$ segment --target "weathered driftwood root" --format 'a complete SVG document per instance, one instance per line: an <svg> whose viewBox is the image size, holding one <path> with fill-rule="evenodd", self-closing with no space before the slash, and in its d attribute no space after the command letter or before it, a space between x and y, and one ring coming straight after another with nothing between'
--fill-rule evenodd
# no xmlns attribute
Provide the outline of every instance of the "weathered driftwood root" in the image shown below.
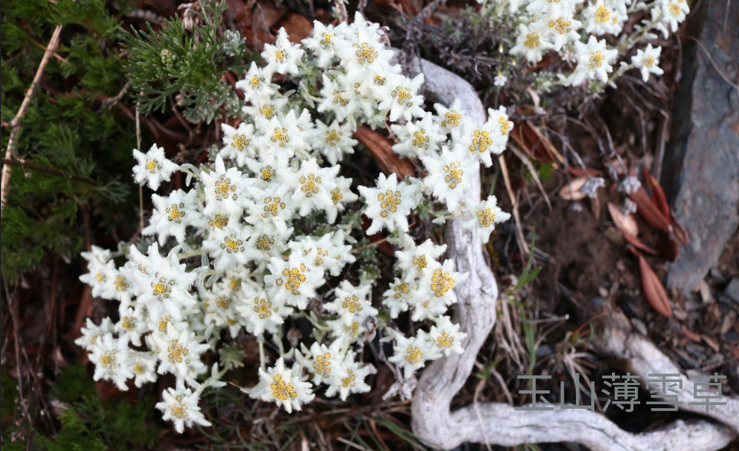
<svg viewBox="0 0 739 451"><path fill-rule="evenodd" d="M483 249L475 232L463 228L460 220L453 220L447 227L445 236L448 258L454 258L458 269L469 273L467 280L454 287L458 297L457 319L467 336L464 355L454 355L435 361L424 370L413 398L412 411L412 426L416 436L440 448L451 449L465 442L473 442L512 446L524 443L563 442L578 442L596 451L627 450L716 450L728 444L735 436L734 430L724 425L705 420L677 421L659 430L640 434L627 433L601 414L584 410L520 411L505 404L491 403L469 406L451 413L450 406L453 397L461 389L471 372L478 352L495 323L495 302L498 296L497 284L483 254ZM462 107L469 118L480 123L485 122L486 114L477 94L469 83L448 71L427 61L414 59L410 65L411 71L425 74L425 94L429 100L449 105L458 97L462 102ZM633 360L632 370L646 379L646 372L661 369L677 372L673 364L650 343L634 338L627 340L616 330L610 331L601 348L606 352L628 357ZM737 416L730 418L733 407L714 418L735 427ZM465 195L472 200L480 199L479 176ZM692 401L692 392L684 394Z"/></svg>

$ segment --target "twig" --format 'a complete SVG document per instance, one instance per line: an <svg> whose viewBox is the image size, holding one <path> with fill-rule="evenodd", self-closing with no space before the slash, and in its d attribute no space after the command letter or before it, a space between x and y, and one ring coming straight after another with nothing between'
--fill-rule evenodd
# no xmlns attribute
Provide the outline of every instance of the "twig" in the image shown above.
<svg viewBox="0 0 739 451"><path fill-rule="evenodd" d="M0 161L2 164L20 167L24 169L29 169L35 171L63 177L70 177L71 179L83 182L94 185L98 185L96 181L75 175L71 174L64 173L56 170L45 168L39 167L32 164L29 164L22 160L18 160L2 158Z"/></svg>
<svg viewBox="0 0 739 451"><path fill-rule="evenodd" d="M15 149L20 131L20 121L24 116L29 103L35 89L43 73L50 56L58 45L62 26L61 24L56 26L30 87L27 91L24 99L14 119L10 122L11 132L5 156L6 160L15 158ZM0 200L0 217L6 201L9 190L11 171L8 165L4 165L2 173Z"/></svg>
<svg viewBox="0 0 739 451"><path fill-rule="evenodd" d="M509 141L508 147L527 167L532 175L538 186L545 200L550 211L553 210L549 199L543 187L536 171L530 161L514 144Z"/></svg>
<svg viewBox="0 0 739 451"><path fill-rule="evenodd" d="M137 104L137 108L135 109L136 127L137 147L141 152L141 136L140 119L140 115ZM140 218L140 229L143 233L144 226L143 209L143 201L142 182L139 185L139 196Z"/></svg>
<svg viewBox="0 0 739 451"><path fill-rule="evenodd" d="M526 254L530 254L530 251L525 241L522 230L519 213L518 202L512 188L507 167L503 156L501 154L498 159L504 179L505 185L512 204L517 233L517 239L519 246Z"/></svg>

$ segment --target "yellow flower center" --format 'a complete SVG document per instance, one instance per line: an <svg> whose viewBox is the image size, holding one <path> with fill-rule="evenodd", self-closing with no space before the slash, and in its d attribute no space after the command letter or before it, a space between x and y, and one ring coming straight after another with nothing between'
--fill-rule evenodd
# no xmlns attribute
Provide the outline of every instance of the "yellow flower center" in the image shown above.
<svg viewBox="0 0 739 451"><path fill-rule="evenodd" d="M105 278L105 277L102 273L98 273L97 272L96 277L97 282L102 282Z"/></svg>
<svg viewBox="0 0 739 451"><path fill-rule="evenodd" d="M378 52L374 48L374 47L365 42L359 44L353 44L353 48L357 49L356 54L359 64L362 65L366 63L373 63L378 56Z"/></svg>
<svg viewBox="0 0 739 451"><path fill-rule="evenodd" d="M243 241L236 238L235 234L230 235L224 238L224 242L220 244L221 249L226 251L228 253L234 253L243 252L245 248L243 246Z"/></svg>
<svg viewBox="0 0 739 451"><path fill-rule="evenodd" d="M114 350L106 350L103 355L100 356L99 361L102 367L107 369L109 366L111 370L116 369L116 358L115 354L118 352L115 348Z"/></svg>
<svg viewBox="0 0 739 451"><path fill-rule="evenodd" d="M526 40L524 41L524 45L530 49L533 49L541 45L540 37L538 33L536 32L532 32L534 33L528 33L526 36Z"/></svg>
<svg viewBox="0 0 739 451"><path fill-rule="evenodd" d="M127 281L126 277L120 275L116 275L114 283L115 287L116 287L116 291L122 292L126 291L130 284Z"/></svg>
<svg viewBox="0 0 739 451"><path fill-rule="evenodd" d="M472 152L479 151L481 154L488 150L489 146L493 144L493 140L490 136L490 132L483 130L475 130L473 134L472 145L469 146L469 150Z"/></svg>
<svg viewBox="0 0 739 451"><path fill-rule="evenodd" d="M423 352L419 348L415 347L408 347L406 351L407 355L405 358L408 362L414 365L420 363L423 358Z"/></svg>
<svg viewBox="0 0 739 451"><path fill-rule="evenodd" d="M275 52L275 57L281 64L285 58L286 55L284 50L279 50Z"/></svg>
<svg viewBox="0 0 739 451"><path fill-rule="evenodd" d="M172 340L172 344L167 349L168 353L168 359L171 364L182 363L184 359L182 358L188 356L189 352L188 348L182 346L184 345L178 343L178 340ZM189 364L189 358L184 362Z"/></svg>
<svg viewBox="0 0 739 451"><path fill-rule="evenodd" d="M436 269L433 274L432 279L431 286L431 290L434 291L436 297L440 297L447 293L450 289L454 287L455 281L450 274L445 272L443 274L440 269Z"/></svg>
<svg viewBox="0 0 739 451"><path fill-rule="evenodd" d="M314 194L318 194L320 190L318 185L322 183L321 177L317 177L312 173L306 178L305 176L301 176L299 180L301 184L301 189L305 194L305 196L309 198L313 196Z"/></svg>
<svg viewBox="0 0 739 451"><path fill-rule="evenodd" d="M509 121L508 121L502 116L501 116L498 121L498 122L500 126L500 131L502 135L507 135L510 131L512 129L513 123Z"/></svg>
<svg viewBox="0 0 739 451"><path fill-rule="evenodd" d="M342 303L342 308L349 310L349 312L353 313L357 312L362 311L362 307L360 302L358 296L354 295L350 297L346 297Z"/></svg>
<svg viewBox="0 0 739 451"><path fill-rule="evenodd" d="M297 398L298 395L293 386L294 385L284 382L281 375L278 374L273 377L274 382L270 384L270 388L272 391L272 396L277 399L281 401L285 401L289 398Z"/></svg>
<svg viewBox="0 0 739 451"><path fill-rule="evenodd" d="M188 416L187 411L187 405L183 404L172 404L169 406L170 414L176 418L182 420L187 420ZM182 397L179 396L175 399L179 402L182 402Z"/></svg>
<svg viewBox="0 0 739 451"><path fill-rule="evenodd" d="M400 299L402 296L402 294L407 294L409 291L408 284L406 283L402 283L400 284L395 286L394 289L395 292L394 297L396 299ZM425 256L424 259L425 261ZM414 262L415 264L415 259Z"/></svg>
<svg viewBox="0 0 739 451"><path fill-rule="evenodd" d="M290 138L286 128L277 127L274 131L272 138L271 136L271 141L278 144L279 147L284 148L286 144L290 141Z"/></svg>
<svg viewBox="0 0 739 451"><path fill-rule="evenodd" d="M146 165L147 170L151 173L153 174L157 168L161 169L161 165L160 164L159 165L157 160L147 160Z"/></svg>
<svg viewBox="0 0 739 451"><path fill-rule="evenodd" d="M334 104L339 104L342 106L347 106L349 102L348 101L348 100L343 97L342 93L338 90L334 90L333 92L333 96L332 100Z"/></svg>
<svg viewBox="0 0 739 451"><path fill-rule="evenodd" d="M121 324L123 328L127 331L128 331L132 330L135 326L135 322L133 318L134 317L127 316L129 317L123 317L121 320Z"/></svg>
<svg viewBox="0 0 739 451"><path fill-rule="evenodd" d="M387 190L384 194L382 193L378 194L377 198L380 202L381 209L383 209L380 214L382 218L387 218L389 213L387 212L396 213L401 202L401 192L396 190L394 194L392 190Z"/></svg>
<svg viewBox="0 0 739 451"><path fill-rule="evenodd" d="M604 63L605 58L601 51L598 50L594 52L592 50L590 53L590 61L589 68L592 70L596 68L597 67L602 67L603 61Z"/></svg>
<svg viewBox="0 0 739 451"><path fill-rule="evenodd" d="M317 355L312 365L315 373L325 378L329 378L331 371L331 366L330 364L331 354L327 352L325 355Z"/></svg>
<svg viewBox="0 0 739 451"><path fill-rule="evenodd" d="M344 326L345 331L350 333L351 338L352 337L356 337L358 334L358 332L360 325L358 322L352 322L351 326Z"/></svg>
<svg viewBox="0 0 739 451"><path fill-rule="evenodd" d="M249 82L251 88L256 89L259 87L262 81L257 75L254 75L250 81Z"/></svg>
<svg viewBox="0 0 739 451"><path fill-rule="evenodd" d="M356 384L356 376L354 375L352 370L347 370L348 377L344 378L341 379L343 387L346 388L354 387Z"/></svg>
<svg viewBox="0 0 739 451"><path fill-rule="evenodd" d="M209 224L212 228L214 231L216 227L222 230L224 226L227 226L229 219L227 218L223 218L221 214L217 214L213 219L209 220Z"/></svg>
<svg viewBox="0 0 739 451"><path fill-rule="evenodd" d="M216 299L216 306L221 309L226 310L228 309L232 302L232 300L225 297L226 296L221 296L220 298Z"/></svg>
<svg viewBox="0 0 739 451"><path fill-rule="evenodd" d="M450 165L446 165L442 168L446 175L445 174L444 180L448 185L450 189L454 189L462 182L463 170L460 168L461 164L458 160L456 163L451 163Z"/></svg>
<svg viewBox="0 0 739 451"><path fill-rule="evenodd" d="M278 197L270 198L272 197L266 197L264 200L265 205L263 209L264 213L262 213L262 218L268 218L268 216L276 217L279 213L279 209L286 209L286 204Z"/></svg>
<svg viewBox="0 0 739 451"><path fill-rule="evenodd" d="M186 212L179 209L184 208L184 203L180 203L179 206L176 203L167 208L166 211L169 215L168 220L173 221L179 224L183 221L180 220L186 215Z"/></svg>
<svg viewBox="0 0 739 451"><path fill-rule="evenodd" d="M235 148L239 151L243 151L249 144L250 142L246 137L245 135L234 135L231 145L231 147Z"/></svg>
<svg viewBox="0 0 739 451"><path fill-rule="evenodd" d="M271 302L270 302L265 299L261 299L258 297L254 298L255 305L253 308L254 312L257 313L260 319L264 319L270 317L272 314L272 306ZM275 307L274 311L276 312L279 310Z"/></svg>
<svg viewBox="0 0 739 451"><path fill-rule="evenodd" d="M230 193L232 192L235 193L231 196L234 201L238 199L238 196L235 192L237 187L231 183L230 179L226 178L225 179L225 175L220 175L220 180L215 182L215 187L214 191L216 200L220 201L228 199Z"/></svg>
<svg viewBox="0 0 739 451"><path fill-rule="evenodd" d="M669 3L669 9L673 16L678 17L681 12L679 5L676 3Z"/></svg>
<svg viewBox="0 0 739 451"><path fill-rule="evenodd" d="M343 196L340 190L341 189L337 187L337 188L331 191L330 192L332 201L334 205L338 205L339 201L343 198Z"/></svg>
<svg viewBox="0 0 739 451"><path fill-rule="evenodd" d="M601 23L606 22L608 21L610 16L610 11L604 6L606 5L602 5L597 8L596 13L596 22Z"/></svg>
<svg viewBox="0 0 739 451"><path fill-rule="evenodd" d="M241 288L242 283L242 279L241 278L231 277L230 280L230 286L233 291L239 291Z"/></svg>
<svg viewBox="0 0 739 451"><path fill-rule="evenodd" d="M268 251L271 249L271 245L274 244L275 240L265 234L258 238L256 248L260 250Z"/></svg>
<svg viewBox="0 0 739 451"><path fill-rule="evenodd" d="M426 134L426 129L421 129L413 133L412 145L418 148L421 148L425 150L429 150L429 144L430 138Z"/></svg>
<svg viewBox="0 0 739 451"><path fill-rule="evenodd" d="M462 117L456 110L452 110L444 114L444 119L441 124L444 127L455 127L459 126L459 122Z"/></svg>
<svg viewBox="0 0 739 451"><path fill-rule="evenodd" d="M332 129L333 130L326 130L325 133L326 137L325 139L325 143L332 147L337 146L341 139L341 136L343 136L343 132L339 131L337 134L337 131Z"/></svg>
<svg viewBox="0 0 739 451"><path fill-rule="evenodd" d="M279 287L284 284L284 287L294 295L298 295L301 284L307 280L307 277L302 273L306 271L305 265L301 263L299 268L283 269L282 275L286 279L278 278L276 279L276 283Z"/></svg>
<svg viewBox="0 0 739 451"><path fill-rule="evenodd" d="M655 59L654 57L650 55L651 56L646 56L643 60L644 67L651 68L654 66Z"/></svg>
<svg viewBox="0 0 739 451"><path fill-rule="evenodd" d="M260 114L261 114L267 119L271 119L275 113L274 108L272 105L265 105L261 107L258 110Z"/></svg>
<svg viewBox="0 0 739 451"><path fill-rule="evenodd" d="M327 47L332 44L332 37L334 36L328 33L323 33L322 36L321 42L319 43L325 47Z"/></svg>
<svg viewBox="0 0 739 451"><path fill-rule="evenodd" d="M560 34L565 34L570 32L571 21L566 20L562 18L558 18L549 22L548 25L550 28L554 28Z"/></svg>
<svg viewBox="0 0 739 451"><path fill-rule="evenodd" d="M454 338L450 336L448 332L443 332L441 336L437 337L437 347L442 348L451 348L453 345Z"/></svg>
<svg viewBox="0 0 739 451"><path fill-rule="evenodd" d="M409 101L412 97L412 94L410 88L404 88L400 86L397 86L396 89L391 92L391 96L397 99L398 104L407 106L408 107L412 107L413 103Z"/></svg>
<svg viewBox="0 0 739 451"><path fill-rule="evenodd" d="M495 219L495 215L492 211L492 207L485 210L481 209L476 212L478 218L478 222L480 226L486 227L490 227L494 223Z"/></svg>
<svg viewBox="0 0 739 451"><path fill-rule="evenodd" d="M414 257L413 262L413 263L416 267L418 271L422 271L427 265L427 260L425 255L422 255L418 257ZM408 286L405 283L401 285L403 285ZM407 288L406 291L404 292L407 292Z"/></svg>

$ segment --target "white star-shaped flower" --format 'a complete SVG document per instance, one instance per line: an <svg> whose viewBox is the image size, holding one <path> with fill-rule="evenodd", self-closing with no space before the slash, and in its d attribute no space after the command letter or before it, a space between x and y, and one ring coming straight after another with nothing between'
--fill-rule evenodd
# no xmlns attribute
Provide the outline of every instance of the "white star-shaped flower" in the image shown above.
<svg viewBox="0 0 739 451"><path fill-rule="evenodd" d="M665 72L658 66L661 52L661 46L654 48L649 44L644 50L638 48L636 56L632 56L631 61L634 66L640 70L644 82L647 82L651 72L657 75L661 75Z"/></svg>
<svg viewBox="0 0 739 451"><path fill-rule="evenodd" d="M387 360L398 364L404 371L404 377L407 379L411 377L415 371L423 367L429 358L435 358L438 352L434 347L430 346L430 343L421 336L407 338L398 332L393 334L396 342L394 349L394 355Z"/></svg>
<svg viewBox="0 0 739 451"><path fill-rule="evenodd" d="M155 207L147 227L143 229L142 234L147 236L150 235L156 235L160 245L164 245L170 236L174 236L178 243L185 242L186 227L198 224L202 219L202 215L198 208L197 201L197 191L194 189L187 192L180 190L172 191L169 196L159 196L155 194L152 197L152 201Z"/></svg>
<svg viewBox="0 0 739 451"><path fill-rule="evenodd" d="M159 187L162 181L170 181L170 177L173 172L179 170L179 166L166 158L164 152L164 148L158 147L154 144L149 151L145 154L135 149L133 151L133 157L137 160L138 164L133 167L134 178L137 183L141 184L147 182L151 189L156 191Z"/></svg>
<svg viewBox="0 0 739 451"><path fill-rule="evenodd" d="M246 288L240 304L237 308L246 320L246 328L249 333L257 337L262 335L265 330L273 334L277 332L277 326L284 323L284 319L292 313L293 309L285 304L284 301L270 297L262 290L254 290L250 288Z"/></svg>
<svg viewBox="0 0 739 451"><path fill-rule="evenodd" d="M370 235L380 232L384 227L391 232L397 229L408 232L408 224L407 217L412 209L416 207L421 199L421 194L417 184L398 182L395 172L388 177L381 173L378 179L376 188L370 188L362 186L357 187L366 204L365 214L373 221L366 233Z"/></svg>
<svg viewBox="0 0 739 451"><path fill-rule="evenodd" d="M420 158L428 170L428 174L423 180L427 193L432 193L439 200L445 202L449 211L453 212L457 210L462 199L465 191L470 186L470 179L474 177L474 171L479 171L479 166L475 161L460 155L462 151L451 152L444 146L440 156L428 156ZM488 158L490 154L485 154Z"/></svg>
<svg viewBox="0 0 739 451"><path fill-rule="evenodd" d="M433 158L437 155L437 151L442 143L446 141L446 135L438 133L434 123L434 117L432 113L424 112L420 120L406 122L406 125L392 125L391 129L400 142L391 147L395 152L404 157L419 158L426 156Z"/></svg>
<svg viewBox="0 0 739 451"><path fill-rule="evenodd" d="M480 202L468 201L466 207L466 212L465 216L469 218L469 221L465 222L464 226L468 228L474 228L478 231L478 235L484 244L488 242L491 234L495 229L495 225L499 223L504 222L510 219L510 214L503 211L497 206L497 199L493 194L485 200Z"/></svg>
<svg viewBox="0 0 739 451"><path fill-rule="evenodd" d="M224 147L220 150L219 155L223 158L234 160L239 167L245 167L247 159L255 158L257 154L257 147L253 144L254 138L254 125L242 121L236 129L225 123L221 125L222 130L224 134L223 141Z"/></svg>
<svg viewBox="0 0 739 451"><path fill-rule="evenodd" d="M371 287L370 283L353 287L350 282L345 280L336 288L335 293L336 298L331 303L324 303L324 308L328 311L338 313L343 320L345 326L350 326L354 322L363 323L368 317L377 317L378 311L372 305L368 297Z"/></svg>
<svg viewBox="0 0 739 451"><path fill-rule="evenodd" d="M242 90L244 94L246 102L253 102L257 99L264 98L268 98L276 94L278 87L270 82L271 74L267 75L263 69L258 67L255 62L252 62L249 70L245 75L244 79L238 81L235 85L236 88Z"/></svg>
<svg viewBox="0 0 739 451"><path fill-rule="evenodd" d="M554 47L553 45L544 38L544 27L541 22L537 21L529 25L521 24L517 27L518 33L515 46L511 48L510 53L514 55L520 55L525 57L529 63L537 63L541 61L544 54Z"/></svg>
<svg viewBox="0 0 739 451"><path fill-rule="evenodd" d="M441 316L436 319L434 326L432 326L426 338L430 341L431 345L436 347L440 352L447 356L452 352L461 355L464 351L461 345L467 334L460 331L460 324L453 324L448 316Z"/></svg>
<svg viewBox="0 0 739 451"><path fill-rule="evenodd" d="M335 120L328 126L319 120L316 123L317 128L314 134L312 147L319 150L326 158L332 166L342 161L345 154L354 154L354 148L359 142L352 138L352 129L349 123L341 125Z"/></svg>
<svg viewBox="0 0 739 451"><path fill-rule="evenodd" d="M279 358L275 366L264 371L259 368L260 383L251 390L251 398L258 398L266 402L273 402L283 407L288 413L292 413L293 409L297 410L301 410L301 405L309 402L313 400L314 396L312 392L310 383L301 381L299 377L290 369L285 367L283 358Z"/></svg>
<svg viewBox="0 0 739 451"><path fill-rule="evenodd" d="M289 39L283 26L279 31L274 45L268 44L264 44L264 50L261 54L262 58L268 63L263 69L265 77L269 82L273 73L288 74L295 76L300 74L299 64L304 52L298 44L292 44Z"/></svg>
<svg viewBox="0 0 739 451"><path fill-rule="evenodd" d="M162 392L163 401L156 404L156 408L163 412L163 420L174 422L175 430L179 433L183 433L186 425L189 429L194 423L205 427L212 425L205 419L198 405L199 397L199 393L178 385L177 389L169 388Z"/></svg>
<svg viewBox="0 0 739 451"><path fill-rule="evenodd" d="M113 381L120 391L125 391L129 390L126 384L127 380L134 377L134 374L126 364L129 350L127 335L117 339L108 333L96 340L96 344L92 346L92 350L90 355L90 359L95 365L95 372L93 378L96 382L101 379Z"/></svg>
<svg viewBox="0 0 739 451"><path fill-rule="evenodd" d="M268 266L271 274L264 277L265 284L268 288L270 297L273 301L282 302L296 307L301 310L306 309L309 299L315 296L315 290L325 283L322 271L308 268L303 261L303 257L292 253L287 261L279 257L273 257Z"/></svg>
<svg viewBox="0 0 739 451"><path fill-rule="evenodd" d="M608 79L608 75L614 68L609 64L616 59L618 52L616 49L607 49L605 40L599 40L594 36L590 35L587 45L577 41L575 44L577 56L577 67L567 80L567 84L575 86L581 84L586 80L598 79L605 84Z"/></svg>
<svg viewBox="0 0 739 451"><path fill-rule="evenodd" d="M236 168L230 168L226 170L224 162L219 154L216 158L215 167L213 171L209 173L202 171L200 176L205 194L206 205L203 213L207 216L212 216L219 213L224 215L233 216L240 216L245 208L246 195L247 191L253 184L254 180L246 177Z"/></svg>
<svg viewBox="0 0 739 451"><path fill-rule="evenodd" d="M342 401L345 401L349 394L356 393L365 393L369 392L371 388L365 381L367 375L374 372L375 368L370 364L361 365L355 361L355 352L350 350L346 354L342 362L341 369L345 375L332 382L326 392L326 397L333 397L338 393Z"/></svg>

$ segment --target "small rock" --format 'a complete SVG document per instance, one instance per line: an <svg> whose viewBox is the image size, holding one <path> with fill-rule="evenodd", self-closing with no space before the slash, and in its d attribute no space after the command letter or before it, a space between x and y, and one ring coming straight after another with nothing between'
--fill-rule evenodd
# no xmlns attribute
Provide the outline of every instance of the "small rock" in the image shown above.
<svg viewBox="0 0 739 451"><path fill-rule="evenodd" d="M715 367L716 367L723 364L724 360L724 358L723 354L717 353L712 355L709 359L705 361L704 365L706 368Z"/></svg>
<svg viewBox="0 0 739 451"><path fill-rule="evenodd" d="M590 299L590 302L596 305L604 305L604 299L601 297L600 297L597 296Z"/></svg>
<svg viewBox="0 0 739 451"><path fill-rule="evenodd" d="M735 340L733 341L739 340L739 336L736 331L735 331L732 330L728 332L724 334L724 337L730 340Z"/></svg>
<svg viewBox="0 0 739 451"><path fill-rule="evenodd" d="M710 292L710 289L707 282L704 280L702 280L699 285L698 288L703 303L709 303L712 299Z"/></svg>
<svg viewBox="0 0 739 451"><path fill-rule="evenodd" d="M716 268L712 268L714 269L711 269L710 274L713 278L718 284L724 284L726 281L726 279L721 272L721 271Z"/></svg>
<svg viewBox="0 0 739 451"><path fill-rule="evenodd" d="M735 277L730 282L728 286L724 289L723 294L730 298L735 302L739 303L739 278Z"/></svg>
<svg viewBox="0 0 739 451"><path fill-rule="evenodd" d="M675 351L678 355L683 367L690 368L700 368L700 363L696 360L688 355L688 353L681 349L675 349Z"/></svg>
<svg viewBox="0 0 739 451"><path fill-rule="evenodd" d="M639 333L645 336L647 336L647 330L646 325L642 321L635 317L630 319L630 322Z"/></svg>
<svg viewBox="0 0 739 451"><path fill-rule="evenodd" d="M707 357L703 351L697 346L688 343L688 344L685 345L685 349L692 355L698 359L702 361L706 361Z"/></svg>
<svg viewBox="0 0 739 451"><path fill-rule="evenodd" d="M544 345L539 346L536 351L536 356L539 357L543 357L552 354L552 348L548 345L544 344Z"/></svg>
<svg viewBox="0 0 739 451"><path fill-rule="evenodd" d="M684 321L687 317L688 316L686 312L680 309L675 308L674 310L673 308L673 316L680 321Z"/></svg>

